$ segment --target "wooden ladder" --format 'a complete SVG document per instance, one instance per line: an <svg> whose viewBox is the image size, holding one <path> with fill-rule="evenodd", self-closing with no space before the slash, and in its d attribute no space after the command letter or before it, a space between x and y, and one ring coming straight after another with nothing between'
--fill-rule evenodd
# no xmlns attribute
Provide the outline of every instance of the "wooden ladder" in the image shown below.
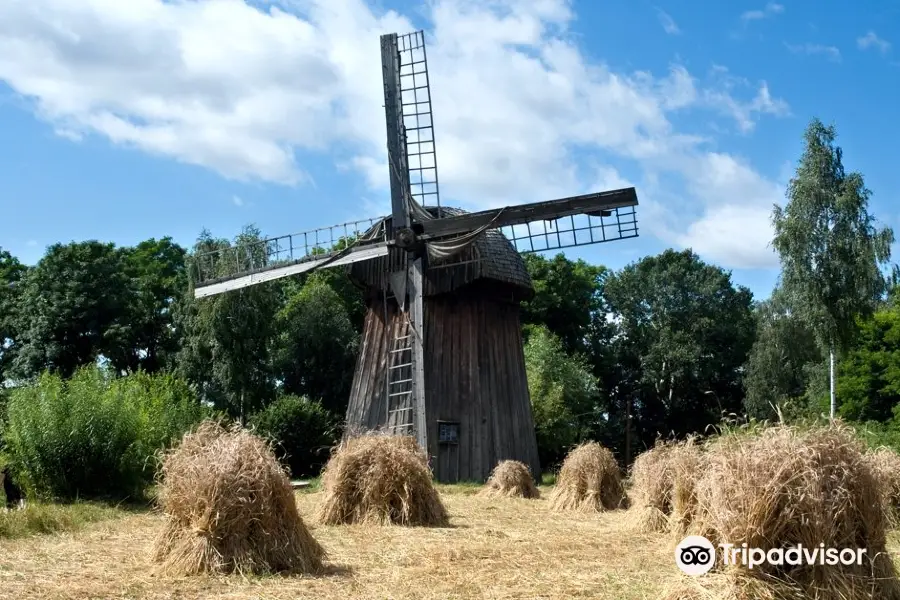
<svg viewBox="0 0 900 600"><path fill-rule="evenodd" d="M386 424L393 435L405 435L416 436L416 423L415 404L413 396L413 353L412 338L414 334L408 323L404 322L395 328L393 337L388 350L387 362L386 393L387 415ZM387 291L385 297L386 306L389 299L395 297ZM400 312L401 317L405 314L398 301L397 308Z"/></svg>

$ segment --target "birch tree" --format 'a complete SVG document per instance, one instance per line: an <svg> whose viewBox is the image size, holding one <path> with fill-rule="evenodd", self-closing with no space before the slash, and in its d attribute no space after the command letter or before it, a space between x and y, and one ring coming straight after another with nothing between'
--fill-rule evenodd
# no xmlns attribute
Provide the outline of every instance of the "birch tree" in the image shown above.
<svg viewBox="0 0 900 600"><path fill-rule="evenodd" d="M881 269L890 260L890 247L895 237L889 227L878 229L868 207L871 192L865 186L862 174L856 172L846 173L842 163L842 149L835 145L836 132L834 126L827 126L815 118L804 131L805 148L795 174L787 189L787 204L783 209L776 205L773 212L774 246L780 256L782 285L799 315L808 323L824 353L829 357L830 385L830 414L834 417L836 406L834 375L835 355L846 349L854 337L858 318L871 315L886 289L886 279Z"/></svg>

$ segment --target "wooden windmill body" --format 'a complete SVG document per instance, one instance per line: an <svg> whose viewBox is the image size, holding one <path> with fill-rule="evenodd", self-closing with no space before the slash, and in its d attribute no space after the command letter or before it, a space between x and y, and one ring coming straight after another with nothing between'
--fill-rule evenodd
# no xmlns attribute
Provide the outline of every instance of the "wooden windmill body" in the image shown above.
<svg viewBox="0 0 900 600"><path fill-rule="evenodd" d="M390 34L381 37L389 175L391 186L391 215L224 248L197 257L193 269L194 296L200 298L318 269L345 266L351 279L364 290L367 310L346 418L345 436L376 430L414 436L428 452L438 481L483 481L500 459L515 459L530 466L535 476L539 475L538 454L525 369L519 306L535 293L520 253L552 250L636 237L636 191L629 188L469 213L440 205L430 90L423 32L402 35Z"/></svg>
<svg viewBox="0 0 900 600"><path fill-rule="evenodd" d="M454 260L429 262L423 272L423 347L425 438L436 479L447 482L484 480L500 459L516 459L530 466L536 475L540 473L536 440L526 376L519 303L532 297L534 290L522 257L498 230L488 230ZM367 308L360 349L347 414L348 433L382 429L397 433L414 433L414 396L404 392L412 378L411 346L405 340L413 331L386 275L392 271L385 263L391 260L403 264L405 253L394 252L389 257L356 263L349 268L351 278L364 289ZM441 208L448 215L463 214L457 209Z"/></svg>

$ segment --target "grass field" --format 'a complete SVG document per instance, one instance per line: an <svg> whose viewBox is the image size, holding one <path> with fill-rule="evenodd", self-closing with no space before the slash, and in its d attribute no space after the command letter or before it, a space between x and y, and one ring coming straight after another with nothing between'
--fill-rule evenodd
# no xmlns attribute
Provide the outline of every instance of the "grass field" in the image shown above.
<svg viewBox="0 0 900 600"><path fill-rule="evenodd" d="M450 528L434 529L358 526L325 527L315 524L313 515L321 496L317 491L298 493L298 505L313 533L329 552L329 573L319 577L208 577L172 578L157 575L148 559L153 540L162 525L161 516L147 512L109 509L74 527L72 531L0 540L0 598L68 599L116 598L184 600L215 598L244 599L452 599L456 598L529 599L591 598L624 600L656 598L679 576L672 557L673 539L661 534L637 535L626 530L622 512L593 515L564 515L547 511L546 500L489 500L475 496L472 486L439 486L452 517ZM898 551L897 537L892 538L891 552Z"/></svg>

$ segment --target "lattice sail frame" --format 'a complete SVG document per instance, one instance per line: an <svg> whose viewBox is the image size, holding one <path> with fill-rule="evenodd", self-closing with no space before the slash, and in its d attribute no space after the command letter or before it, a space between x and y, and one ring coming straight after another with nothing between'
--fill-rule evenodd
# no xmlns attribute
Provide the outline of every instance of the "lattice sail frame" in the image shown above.
<svg viewBox="0 0 900 600"><path fill-rule="evenodd" d="M400 83L402 119L405 132L405 144L410 193L414 200L423 206L440 206L440 200L434 130L434 125L426 51L423 30L411 33L397 36L399 55L399 79Z"/></svg>
<svg viewBox="0 0 900 600"><path fill-rule="evenodd" d="M498 228L519 253L530 253L577 247L631 238L638 237L638 230L635 207L631 206L613 209L597 216L584 214L580 215L572 215L548 221L537 221L520 225L507 226Z"/></svg>
<svg viewBox="0 0 900 600"><path fill-rule="evenodd" d="M294 274L298 274L324 266L338 266L357 260L387 255L387 235L383 226L384 218L370 218L291 234L247 242L237 240L231 245L196 254L191 273L198 298L242 287L241 283L254 284ZM360 252L341 258L341 250L355 246ZM249 282L236 281L235 277L250 278ZM277 276L266 275L277 272Z"/></svg>
<svg viewBox="0 0 900 600"><path fill-rule="evenodd" d="M388 251L388 237L384 224L388 216L350 222L213 250L197 255L192 273L195 284L199 298L242 286L239 281L233 286L226 285L236 277L250 278L249 284L257 283L326 266L339 266L353 262L386 255ZM541 252L588 245L637 237L638 231L635 206L627 206L603 211L598 215L582 214L495 228L500 230L518 252L523 253ZM457 257L431 264L429 268L439 268L476 260L471 254L463 252ZM354 243L356 253L345 257L339 256L341 249ZM266 274L279 270L277 278ZM286 268L293 272L280 271Z"/></svg>

